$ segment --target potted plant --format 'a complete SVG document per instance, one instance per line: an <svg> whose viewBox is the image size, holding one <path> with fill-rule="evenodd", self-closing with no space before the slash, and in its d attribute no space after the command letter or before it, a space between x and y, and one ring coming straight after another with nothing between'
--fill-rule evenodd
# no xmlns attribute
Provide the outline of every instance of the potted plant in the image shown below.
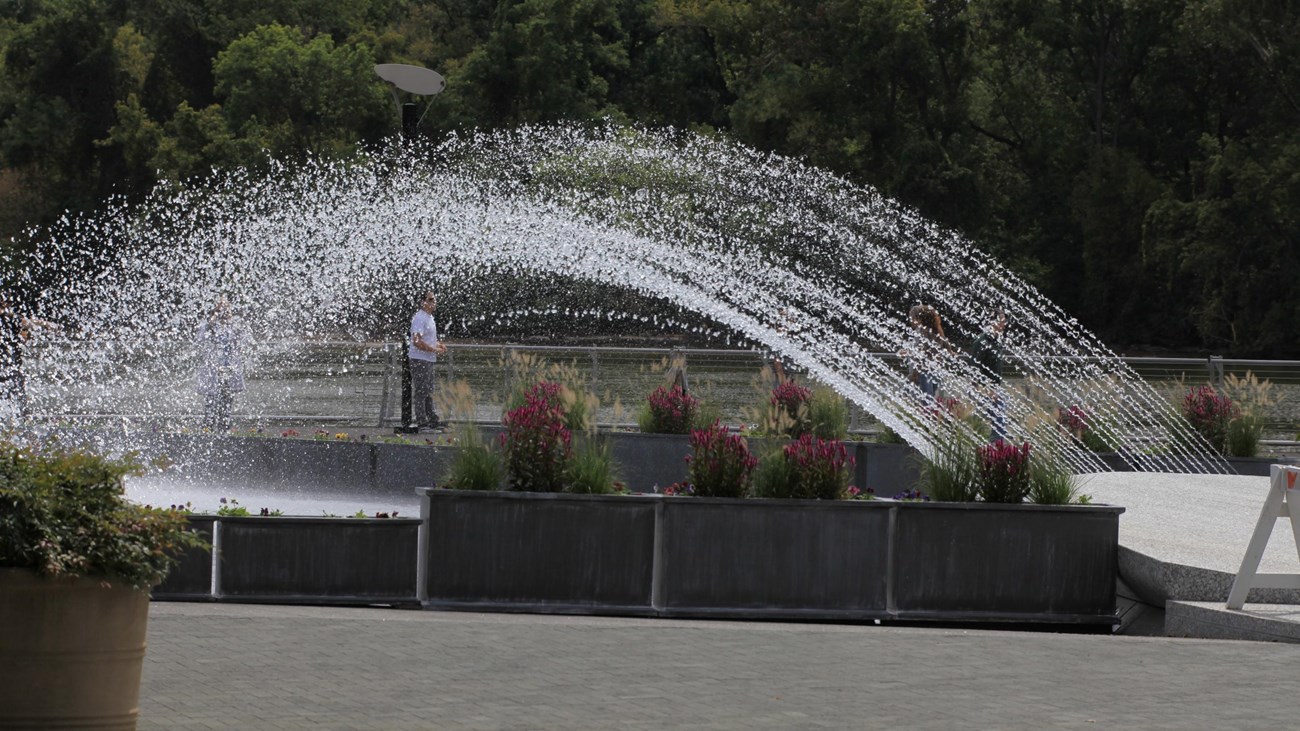
<svg viewBox="0 0 1300 731"><path fill-rule="evenodd" d="M63 726L75 720L112 728L135 728L150 587L162 580L180 552L203 541L188 530L182 513L134 505L124 498L124 477L139 469L132 458L116 459L55 446L32 447L0 440L0 659L0 726Z"/></svg>

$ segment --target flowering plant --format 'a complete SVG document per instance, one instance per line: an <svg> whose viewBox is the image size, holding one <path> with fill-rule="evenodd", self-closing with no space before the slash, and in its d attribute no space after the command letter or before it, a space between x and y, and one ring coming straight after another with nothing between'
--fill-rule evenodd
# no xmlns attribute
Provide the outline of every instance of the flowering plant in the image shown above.
<svg viewBox="0 0 1300 731"><path fill-rule="evenodd" d="M690 440L693 453L688 458L688 481L697 495L708 497L743 497L748 493L753 470L757 464L757 459L752 455L744 438L716 422L706 429L692 430Z"/></svg>
<svg viewBox="0 0 1300 731"><path fill-rule="evenodd" d="M1228 396L1219 394L1211 385L1202 385L1189 391L1184 397L1182 411L1184 416L1195 430L1199 433L1217 450L1221 452L1225 451L1230 421L1238 416L1238 408Z"/></svg>
<svg viewBox="0 0 1300 731"><path fill-rule="evenodd" d="M680 384L674 384L670 390L660 385L648 398L649 416L645 431L666 434L688 434L699 407L699 401L684 391Z"/></svg>
<svg viewBox="0 0 1300 731"><path fill-rule="evenodd" d="M812 397L812 390L790 381L784 381L772 390L769 402L775 413L775 420L790 437L797 438L810 431L809 402Z"/></svg>
<svg viewBox="0 0 1300 731"><path fill-rule="evenodd" d="M1067 431L1087 449L1094 452L1103 452L1112 449L1110 442L1104 435L1102 431L1094 426L1095 422L1091 414L1083 407L1079 405L1072 405L1057 411L1057 422L1059 426Z"/></svg>
<svg viewBox="0 0 1300 731"><path fill-rule="evenodd" d="M1060 410L1057 417L1058 424L1075 436L1081 438L1083 433L1088 430L1089 426L1088 413L1084 408L1078 405L1072 405L1068 407Z"/></svg>
<svg viewBox="0 0 1300 731"><path fill-rule="evenodd" d="M668 496L693 496L695 493L693 486L688 483L679 482L670 485L663 489L662 494Z"/></svg>
<svg viewBox="0 0 1300 731"><path fill-rule="evenodd" d="M995 442L978 448L978 479L979 491L986 502L1010 503L1021 503L1029 493L1032 485L1029 467L1030 446L1027 441L1019 447L999 439Z"/></svg>
<svg viewBox="0 0 1300 731"><path fill-rule="evenodd" d="M535 385L525 393L523 405L509 411L503 419L506 430L501 436L501 443L505 454L507 471L512 489L521 491L554 492L563 491L565 484L565 471L572 455L572 434L567 426L559 384L544 382Z"/></svg>
<svg viewBox="0 0 1300 731"><path fill-rule="evenodd" d="M824 440L806 434L784 447L784 459L791 465L794 478L789 497L811 499L840 499L848 497L849 474L855 460L848 456L846 446L838 440Z"/></svg>

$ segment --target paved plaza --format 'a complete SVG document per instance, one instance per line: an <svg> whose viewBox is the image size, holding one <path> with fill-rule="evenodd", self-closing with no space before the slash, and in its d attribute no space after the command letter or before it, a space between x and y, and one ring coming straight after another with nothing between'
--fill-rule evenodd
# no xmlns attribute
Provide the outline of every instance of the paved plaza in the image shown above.
<svg viewBox="0 0 1300 731"><path fill-rule="evenodd" d="M1300 708L1295 691L1300 646L1249 642L931 628L453 613L412 610L154 602L151 612L141 703L140 729L760 729L877 728L900 729L1200 729L1295 728Z"/></svg>

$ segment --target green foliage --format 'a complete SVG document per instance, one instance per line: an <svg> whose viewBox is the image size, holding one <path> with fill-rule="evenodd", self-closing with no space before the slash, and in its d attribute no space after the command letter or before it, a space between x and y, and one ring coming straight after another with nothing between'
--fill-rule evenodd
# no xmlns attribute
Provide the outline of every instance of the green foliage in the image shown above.
<svg viewBox="0 0 1300 731"><path fill-rule="evenodd" d="M828 440L844 440L847 436L849 415L846 400L832 389L822 386L818 386L813 389L812 397L807 405L807 413L810 426L810 433L818 438Z"/></svg>
<svg viewBox="0 0 1300 731"><path fill-rule="evenodd" d="M907 444L905 439L890 427L883 424L881 430L877 433L876 442L883 444Z"/></svg>
<svg viewBox="0 0 1300 731"><path fill-rule="evenodd" d="M252 513L244 506L240 505L238 501L232 498L228 499L224 497L220 499L220 505L217 510L216 514L220 517L249 517Z"/></svg>
<svg viewBox="0 0 1300 731"><path fill-rule="evenodd" d="M449 467L444 483L449 489L472 490L498 490L503 485L506 475L505 466L500 452L482 439L477 429L471 424L467 423L460 428L457 440L459 445Z"/></svg>
<svg viewBox="0 0 1300 731"><path fill-rule="evenodd" d="M366 46L336 46L329 36L310 37L299 29L273 24L255 28L218 53L213 68L215 94L225 100L222 109L230 129L245 137L255 139L274 154L299 149L336 155L344 152L364 133L381 126L386 110L382 87L373 70L375 61Z"/></svg>
<svg viewBox="0 0 1300 731"><path fill-rule="evenodd" d="M979 496L977 443L969 435L954 428L936 443L934 453L922 463L920 489L934 500L948 502L974 502Z"/></svg>
<svg viewBox="0 0 1300 731"><path fill-rule="evenodd" d="M798 482L798 477L793 463L787 459L783 448L773 447L768 449L759 457L752 475L752 492L755 497L766 498L790 498L794 496Z"/></svg>
<svg viewBox="0 0 1300 731"><path fill-rule="evenodd" d="M183 512L157 509L130 503L124 497L124 477L139 471L139 466L132 458L117 460L91 453L52 446L32 448L6 441L0 442L0 566L32 569L49 576L91 576L144 589L161 582L184 549L207 545L199 535L188 531Z"/></svg>
<svg viewBox="0 0 1300 731"><path fill-rule="evenodd" d="M1228 456L1237 457L1256 457L1259 453L1259 444L1264 425L1263 420L1251 412L1246 412L1228 423L1226 437L1226 452Z"/></svg>
<svg viewBox="0 0 1300 731"><path fill-rule="evenodd" d="M567 118L598 118L618 112L610 103L611 82L616 82L628 65L627 40L615 4L597 0L531 0L498 4L491 32L460 62L460 84L447 90L461 118L486 127L509 123L554 121Z"/></svg>
<svg viewBox="0 0 1300 731"><path fill-rule="evenodd" d="M1078 478L1068 466L1048 453L1039 451L1030 458L1030 488L1027 497L1036 504L1063 505L1075 501L1078 494ZM1079 501L1084 502L1086 496L1079 496Z"/></svg>
<svg viewBox="0 0 1300 731"><path fill-rule="evenodd" d="M698 404L692 425L692 429L704 429L715 423L721 422L721 411L720 407L716 401L705 399Z"/></svg>
<svg viewBox="0 0 1300 731"><path fill-rule="evenodd" d="M1300 353L1296 321L1300 291L1274 287L1276 273L1299 269L1300 143L1294 132L1300 103L1300 5L1283 2L1065 2L834 0L810 4L765 0L514 0L502 3L311 0L133 3L68 0L16 4L0 27L0 240L64 213L92 210L110 193L139 194L159 180L203 175L214 166L264 167L267 154L343 156L396 130L393 103L371 69L374 62L404 62L435 68L449 79L423 123L434 137L454 130L556 120L617 120L727 134L757 149L792 155L878 189L980 243L1110 343L1205 348L1232 355L1276 357ZM701 181L648 162L644 169L574 169L557 154L559 171L600 200L659 185L675 194L696 190ZM787 234L748 212L716 223L753 241L777 241Z"/></svg>
<svg viewBox="0 0 1300 731"><path fill-rule="evenodd" d="M616 473L608 445L599 439L587 439L575 451L566 469L566 492L581 494L609 494L615 492Z"/></svg>

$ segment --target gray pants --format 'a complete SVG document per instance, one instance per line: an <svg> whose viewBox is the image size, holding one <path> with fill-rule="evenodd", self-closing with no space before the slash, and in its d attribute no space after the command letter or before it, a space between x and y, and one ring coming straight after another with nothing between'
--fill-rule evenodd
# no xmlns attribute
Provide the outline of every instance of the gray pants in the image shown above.
<svg viewBox="0 0 1300 731"><path fill-rule="evenodd" d="M436 363L431 361L415 359L410 359L413 416L418 424L422 426L431 426L437 424L438 420L434 401L437 389L435 376L436 368Z"/></svg>

